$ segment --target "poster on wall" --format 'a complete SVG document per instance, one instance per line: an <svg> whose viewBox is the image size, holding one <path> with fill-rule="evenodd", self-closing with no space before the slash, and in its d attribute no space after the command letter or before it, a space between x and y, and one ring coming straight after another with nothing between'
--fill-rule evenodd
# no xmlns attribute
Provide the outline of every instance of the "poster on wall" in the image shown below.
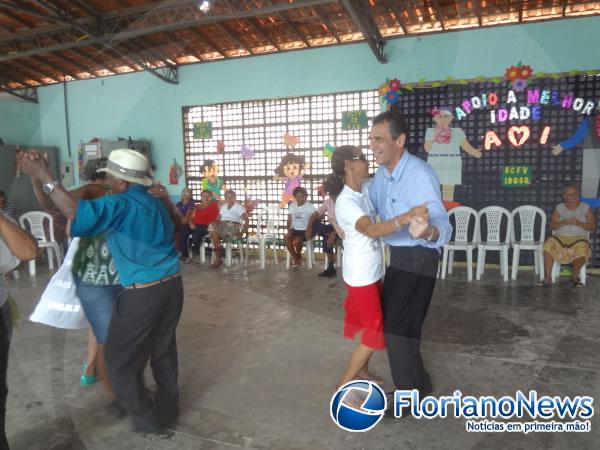
<svg viewBox="0 0 600 450"><path fill-rule="evenodd" d="M213 135L213 131L212 122L198 122L193 124L193 133L194 139L212 139Z"/></svg>
<svg viewBox="0 0 600 450"><path fill-rule="evenodd" d="M584 195L598 196L600 169L600 158L585 157L586 144L592 148L598 110L600 80L594 79L595 83L583 82L586 76L570 77L532 78L533 68L525 66L510 66L503 81L476 81L433 87L416 88L403 93L399 100L388 108L403 112L408 119L411 136L407 145L410 151L427 160L437 172L445 199L476 207L497 203L509 206L523 204L546 204L550 210L560 198L559 187L567 181L579 182L584 179ZM532 178L518 176L517 181L503 172L503 167L528 167ZM510 186L521 189L497 189ZM589 173L592 166L596 175Z"/></svg>
<svg viewBox="0 0 600 450"><path fill-rule="evenodd" d="M506 166L501 169L501 185L504 187L516 188L519 187L525 187L531 185L533 178L531 167L527 166Z"/></svg>
<svg viewBox="0 0 600 450"><path fill-rule="evenodd" d="M341 126L342 130L351 130L362 129L367 128L368 124L367 112L362 110L357 111L346 111L342 112L342 124Z"/></svg>

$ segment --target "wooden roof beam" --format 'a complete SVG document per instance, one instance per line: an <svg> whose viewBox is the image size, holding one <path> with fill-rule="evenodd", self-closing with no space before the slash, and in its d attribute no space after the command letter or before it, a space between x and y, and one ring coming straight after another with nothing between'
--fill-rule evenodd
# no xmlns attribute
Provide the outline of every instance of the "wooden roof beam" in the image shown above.
<svg viewBox="0 0 600 450"><path fill-rule="evenodd" d="M368 4L363 2L360 0L341 0L343 5L349 14L352 20L362 33L367 43L380 63L387 63L387 59L383 51L385 45L385 41L372 15Z"/></svg>
<svg viewBox="0 0 600 450"><path fill-rule="evenodd" d="M227 55L224 49L218 44L210 38L203 32L199 30L191 28L190 31L203 41L205 42L211 47L218 53L225 58L227 58Z"/></svg>
<svg viewBox="0 0 600 450"><path fill-rule="evenodd" d="M44 66L48 67L52 70L57 72L64 77L66 75L67 75L74 79L80 79L73 72L63 66L59 64L46 62L42 57L38 56L34 56L30 57L38 63ZM55 79L55 77L51 77Z"/></svg>
<svg viewBox="0 0 600 450"><path fill-rule="evenodd" d="M337 43L341 43L341 40L335 29L334 25L332 23L323 11L320 6L316 5L311 8L313 12L323 23L328 31L332 34Z"/></svg>
<svg viewBox="0 0 600 450"><path fill-rule="evenodd" d="M259 24L257 19L254 17L245 17L241 19L243 20L258 34L264 39L272 46L275 47L279 51L281 50L280 46L265 32ZM223 0L227 7L234 12L240 12L235 6L233 6L229 0Z"/></svg>
<svg viewBox="0 0 600 450"><path fill-rule="evenodd" d="M242 41L238 35L227 29L225 25L218 23L213 24L222 32L227 35L230 39L237 43L239 47L251 54L255 54L255 53L251 48L251 47Z"/></svg>
<svg viewBox="0 0 600 450"><path fill-rule="evenodd" d="M481 0L473 0L474 10L477 17L479 26L482 27L483 25L482 14L482 10Z"/></svg>
<svg viewBox="0 0 600 450"><path fill-rule="evenodd" d="M81 50L77 48L73 49L70 49L70 51L76 54L81 58L86 61L87 64L94 65L94 64L98 66L99 68L98 70L94 70L97 71L104 70L113 73L119 73L117 72L116 72L110 68L105 64L98 62L100 61L95 61L87 55Z"/></svg>
<svg viewBox="0 0 600 450"><path fill-rule="evenodd" d="M188 40L183 46L180 52L190 54L202 62L204 59L202 56L194 47L195 40ZM182 40L177 37L173 31L169 31L165 33L170 39L173 44L181 44Z"/></svg>
<svg viewBox="0 0 600 450"><path fill-rule="evenodd" d="M52 80L57 82L61 80L53 76L45 75L41 73L39 69L30 65L26 62L22 60L18 60L18 64L21 69L25 69L28 72L34 74L38 77L43 76L44 78L48 78Z"/></svg>
<svg viewBox="0 0 600 450"><path fill-rule="evenodd" d="M23 19L18 16L12 12L6 4L5 2L1 2L0 5L1 12L9 18L14 21L29 28L35 28L35 24L29 20Z"/></svg>
<svg viewBox="0 0 600 450"><path fill-rule="evenodd" d="M310 48L311 46L306 37L296 26L285 18L281 12L276 12L277 17L285 24L287 28L288 28L301 40L305 47ZM268 0L268 5L273 5L272 1Z"/></svg>
<svg viewBox="0 0 600 450"><path fill-rule="evenodd" d="M400 9L398 8L398 4L399 3L394 0L384 0L389 9L391 9L392 12L399 26L402 30L404 34L408 34L408 31L405 23L403 18L402 17L402 13Z"/></svg>
<svg viewBox="0 0 600 450"><path fill-rule="evenodd" d="M438 0L433 0L434 9L437 17L442 29L442 31L445 31L446 27L445 26L443 14L440 6Z"/></svg>

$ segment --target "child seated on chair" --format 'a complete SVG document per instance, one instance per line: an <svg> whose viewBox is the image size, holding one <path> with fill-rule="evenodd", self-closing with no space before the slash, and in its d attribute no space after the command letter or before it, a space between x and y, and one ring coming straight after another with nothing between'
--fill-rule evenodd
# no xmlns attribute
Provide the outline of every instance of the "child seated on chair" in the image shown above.
<svg viewBox="0 0 600 450"><path fill-rule="evenodd" d="M285 244L293 259L292 267L296 268L300 266L302 259L301 255L303 243L307 240L312 238L307 231L310 218L316 209L312 204L306 201L308 196L306 189L302 187L296 187L293 191L294 201L289 206L289 211L287 223L287 227L288 231L284 238Z"/></svg>
<svg viewBox="0 0 600 450"><path fill-rule="evenodd" d="M214 262L210 267L219 267L222 263L222 248L221 241L229 241L241 238L243 234L247 231L248 221L248 217L245 208L240 204L236 202L236 192L229 190L225 192L225 201L220 207L215 229L211 233L211 239L216 253Z"/></svg>
<svg viewBox="0 0 600 450"><path fill-rule="evenodd" d="M207 190L203 190L201 193L201 203L197 204L194 209L191 216L190 227L192 230L192 254L199 254L202 241L209 233L209 225L216 221L219 215L219 205L217 201L213 200L211 191Z"/></svg>

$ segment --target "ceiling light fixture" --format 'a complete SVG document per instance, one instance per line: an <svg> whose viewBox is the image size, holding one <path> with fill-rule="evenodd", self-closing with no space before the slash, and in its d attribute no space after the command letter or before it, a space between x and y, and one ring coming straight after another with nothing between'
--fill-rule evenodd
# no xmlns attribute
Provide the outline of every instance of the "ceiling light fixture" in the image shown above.
<svg viewBox="0 0 600 450"><path fill-rule="evenodd" d="M211 0L203 0L198 3L198 9L204 13L206 14L212 7L213 5L213 1Z"/></svg>

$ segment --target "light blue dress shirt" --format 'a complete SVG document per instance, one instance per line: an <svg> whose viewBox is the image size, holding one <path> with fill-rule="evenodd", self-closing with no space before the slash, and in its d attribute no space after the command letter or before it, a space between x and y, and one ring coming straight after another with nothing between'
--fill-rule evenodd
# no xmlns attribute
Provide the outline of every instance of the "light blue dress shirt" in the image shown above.
<svg viewBox="0 0 600 450"><path fill-rule="evenodd" d="M174 225L163 201L150 195L145 187L132 183L125 192L106 196L92 200L79 200L75 217L71 226L71 235L76 236L92 236L106 234L109 250L113 258L123 286L152 282L180 272L180 263L174 244Z"/></svg>
<svg viewBox="0 0 600 450"><path fill-rule="evenodd" d="M452 229L440 195L439 180L432 167L424 161L405 150L403 155L391 174L385 166L379 167L375 174L373 181L368 188L369 197L379 216L385 221L407 212L418 205L425 204L429 211L430 221L439 231L439 237L438 241L428 242L423 239L412 239L406 227L396 233L383 237L384 242L391 246L397 246L412 247L417 245L430 248L439 249L449 241L452 233Z"/></svg>

